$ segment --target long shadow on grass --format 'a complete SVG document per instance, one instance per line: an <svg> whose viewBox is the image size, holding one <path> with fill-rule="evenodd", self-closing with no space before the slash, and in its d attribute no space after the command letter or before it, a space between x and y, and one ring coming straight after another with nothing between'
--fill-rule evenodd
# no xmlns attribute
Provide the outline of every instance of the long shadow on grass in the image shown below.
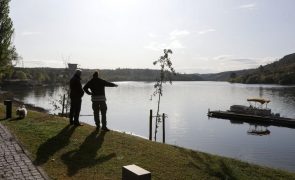
<svg viewBox="0 0 295 180"><path fill-rule="evenodd" d="M190 165L196 168L207 173L211 176L222 179L226 179L235 180L240 178L237 178L235 173L233 169L235 167L232 167L227 163L223 160L220 160L214 159L208 155L207 154L199 155L201 154L191 153L190 154L192 162L191 160L189 164Z"/></svg>
<svg viewBox="0 0 295 180"><path fill-rule="evenodd" d="M24 118L17 117L15 118L9 119L9 121L20 121L26 119Z"/></svg>
<svg viewBox="0 0 295 180"><path fill-rule="evenodd" d="M41 165L47 162L51 156L53 156L56 152L60 150L69 144L70 140L70 138L74 132L74 131L76 128L76 126L72 126L68 125L62 129L57 135L49 139L38 148L36 160L35 158L34 163L36 165Z"/></svg>
<svg viewBox="0 0 295 180"><path fill-rule="evenodd" d="M80 146L79 149L67 152L68 153L63 154L61 158L64 163L68 166L68 176L72 176L79 172L79 170L83 169L84 168L88 168L104 162L109 160L116 156L116 154L115 153L111 153L107 155L101 154L98 158L97 156L97 152L101 147L103 143L105 134L106 133L105 131L99 132L97 129L90 134Z"/></svg>

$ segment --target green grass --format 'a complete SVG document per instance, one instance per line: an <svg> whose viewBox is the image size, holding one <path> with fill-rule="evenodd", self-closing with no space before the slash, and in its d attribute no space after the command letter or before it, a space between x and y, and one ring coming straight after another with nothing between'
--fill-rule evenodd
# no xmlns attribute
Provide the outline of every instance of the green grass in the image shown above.
<svg viewBox="0 0 295 180"><path fill-rule="evenodd" d="M121 179L122 166L132 164L138 165L151 172L153 179L223 179L295 179L295 174L283 171L255 165L228 158L208 154L168 145L153 142L126 134L112 131L105 133L96 131L94 127L87 125L75 128L68 125L67 119L33 111L29 111L29 116L22 120L2 120L1 123L8 127L17 137L31 154L35 164L42 167L51 179ZM3 105L0 105L0 120L4 115Z"/></svg>

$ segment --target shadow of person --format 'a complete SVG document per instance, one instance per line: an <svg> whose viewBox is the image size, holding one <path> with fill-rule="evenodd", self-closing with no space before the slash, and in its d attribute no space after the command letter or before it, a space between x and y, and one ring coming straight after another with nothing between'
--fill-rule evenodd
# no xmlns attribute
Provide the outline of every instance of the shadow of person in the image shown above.
<svg viewBox="0 0 295 180"><path fill-rule="evenodd" d="M26 118L17 117L15 118L9 119L9 121L19 121L24 119Z"/></svg>
<svg viewBox="0 0 295 180"><path fill-rule="evenodd" d="M63 154L61 158L64 163L68 166L68 174L70 177L74 175L80 170L84 168L90 167L100 163L102 163L111 159L117 155L115 153L111 153L107 155L102 154L97 157L97 152L101 147L103 143L106 132L104 131L100 132L98 136L98 130L95 130L90 134L80 146L79 149L67 152L68 153Z"/></svg>
<svg viewBox="0 0 295 180"><path fill-rule="evenodd" d="M227 179L234 180L239 179L237 176L237 175L231 165L227 162L221 159L220 160L216 160L216 159L206 154L202 154L190 153L190 161L188 162L190 166L202 171L205 173L209 174L209 175L217 178L218 179Z"/></svg>
<svg viewBox="0 0 295 180"><path fill-rule="evenodd" d="M70 140L70 138L74 132L74 131L76 127L68 125L62 129L57 135L47 140L45 143L41 144L37 151L37 156L33 163L36 165L41 165L47 162L51 156L52 156L58 151L69 144Z"/></svg>

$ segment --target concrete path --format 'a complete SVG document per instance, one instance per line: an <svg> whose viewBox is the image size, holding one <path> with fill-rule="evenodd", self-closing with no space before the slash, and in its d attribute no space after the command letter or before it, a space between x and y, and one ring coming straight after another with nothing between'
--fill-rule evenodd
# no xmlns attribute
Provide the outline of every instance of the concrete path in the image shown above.
<svg viewBox="0 0 295 180"><path fill-rule="evenodd" d="M0 180L5 179L9 180L10 179L22 179L31 180L35 179L39 180L48 179L46 175L46 174L39 169L35 167L30 159L24 151L17 141L8 130L6 127L4 127L0 122Z"/></svg>

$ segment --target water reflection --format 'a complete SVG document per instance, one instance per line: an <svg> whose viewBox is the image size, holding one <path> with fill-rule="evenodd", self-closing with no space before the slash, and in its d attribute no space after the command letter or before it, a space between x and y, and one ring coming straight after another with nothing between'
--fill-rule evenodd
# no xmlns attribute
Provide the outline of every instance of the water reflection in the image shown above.
<svg viewBox="0 0 295 180"><path fill-rule="evenodd" d="M249 135L255 135L259 136L270 135L271 131L268 129L269 125L261 123L262 124L252 123L248 123L243 121L237 120L230 120L230 123L236 125L241 125L245 123L249 125L249 129L245 132Z"/></svg>
<svg viewBox="0 0 295 180"><path fill-rule="evenodd" d="M5 91L9 91L13 93L13 97L18 100L23 101L28 104L30 104L47 109L48 110L52 113L57 113L53 111L53 108L50 102L52 99L57 97L59 93L63 93L65 92L61 92L62 87L48 86L46 87L39 87L31 88L27 87L23 88L14 88L16 87L10 88L4 88L1 90Z"/></svg>
<svg viewBox="0 0 295 180"><path fill-rule="evenodd" d="M270 133L270 129L269 131L266 126L256 125L250 125L249 130L247 132L248 135L255 135L259 136L270 135L271 131Z"/></svg>

